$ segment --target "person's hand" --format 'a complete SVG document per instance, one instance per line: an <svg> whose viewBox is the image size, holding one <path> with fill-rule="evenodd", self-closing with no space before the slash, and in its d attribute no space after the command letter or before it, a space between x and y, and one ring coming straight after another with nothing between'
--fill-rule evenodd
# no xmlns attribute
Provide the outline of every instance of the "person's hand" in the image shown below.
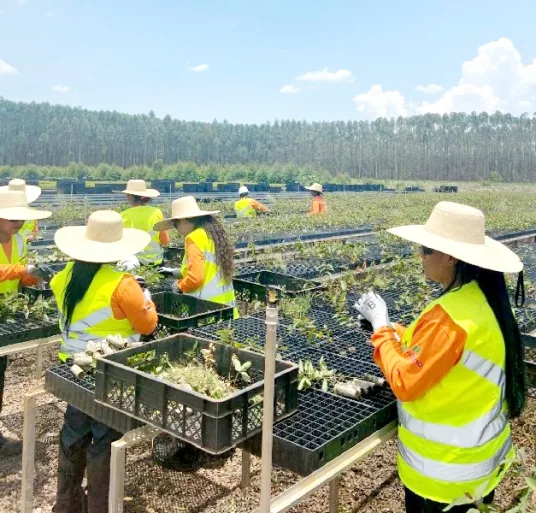
<svg viewBox="0 0 536 513"><path fill-rule="evenodd" d="M143 294L146 300L148 301L152 301L152 297L151 293L148 289L144 289L143 292Z"/></svg>
<svg viewBox="0 0 536 513"><path fill-rule="evenodd" d="M162 267L158 269L159 273L165 276L180 277L181 274L180 269L176 268L164 267Z"/></svg>
<svg viewBox="0 0 536 513"><path fill-rule="evenodd" d="M131 271L136 268L140 267L140 263L137 257L136 256L132 256L118 263L118 267L125 271Z"/></svg>
<svg viewBox="0 0 536 513"><path fill-rule="evenodd" d="M29 264L26 268L26 273L36 278L39 282L44 281L48 282L53 278L54 272L51 267L45 264L41 264L37 266L33 264Z"/></svg>
<svg viewBox="0 0 536 513"><path fill-rule="evenodd" d="M388 312L387 306L384 300L373 291L363 294L354 307L362 317L371 323L374 331L376 331L382 327L391 325Z"/></svg>
<svg viewBox="0 0 536 513"><path fill-rule="evenodd" d="M182 292L178 285L178 281L174 281L171 288L172 288L172 292L175 293L181 294Z"/></svg>

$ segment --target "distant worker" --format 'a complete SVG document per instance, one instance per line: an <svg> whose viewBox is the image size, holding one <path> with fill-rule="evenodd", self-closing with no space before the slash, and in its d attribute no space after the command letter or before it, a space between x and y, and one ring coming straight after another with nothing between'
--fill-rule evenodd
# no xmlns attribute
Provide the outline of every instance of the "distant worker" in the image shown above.
<svg viewBox="0 0 536 513"><path fill-rule="evenodd" d="M20 285L35 285L41 281L41 277L33 265L27 265L27 246L26 239L21 235L20 230L25 221L31 220L44 219L50 216L51 212L33 209L27 205L26 195L22 192L11 192L4 188L0 192L0 295L17 294ZM20 442L9 440L0 431L0 453L20 450ZM2 405L5 377L5 373L7 366L7 356L2 356L0 360L0 412Z"/></svg>
<svg viewBox="0 0 536 513"><path fill-rule="evenodd" d="M26 184L25 180L21 179L11 179L7 186L0 187L0 191L15 191L24 192L26 195L27 203L30 204L37 200L41 193L41 189L39 186L29 185ZM38 225L37 220L27 220L18 232L25 236L27 241L32 241L36 239L38 235Z"/></svg>
<svg viewBox="0 0 536 513"><path fill-rule="evenodd" d="M324 198L323 191L323 186L318 183L314 183L309 187L304 188L310 191L312 196L312 204L311 209L309 212L310 215L314 215L323 214L327 212L327 206Z"/></svg>
<svg viewBox="0 0 536 513"><path fill-rule="evenodd" d="M148 205L152 199L158 197L161 193L154 189L147 189L144 180L129 180L126 189L120 192L126 195L131 208L124 210L121 214L125 228L132 228L144 231L151 235L151 241L148 246L137 255L139 262L143 265L161 265L163 260L163 246L169 245L169 234L165 231L158 232L152 227L156 224L164 219L162 212L159 208Z"/></svg>
<svg viewBox="0 0 536 513"><path fill-rule="evenodd" d="M148 234L140 230L124 228L121 217L116 211L95 211L89 218L87 226L70 226L62 228L55 233L55 241L58 248L74 260L52 279L51 286L59 308L62 340L59 357L63 362L78 352L85 352L88 341L99 341L110 335L119 335L131 341L139 340L141 334L151 334L157 326L157 315L149 290L143 290L134 276L117 270L113 264L126 259L143 249L149 242L150 238ZM59 440L58 471L56 502L53 509L54 513L108 513L111 444L123 435L72 406L67 404ZM87 495L81 487L87 471Z"/></svg>
<svg viewBox="0 0 536 513"><path fill-rule="evenodd" d="M235 202L235 210L238 218L247 217L256 217L258 213L263 214L268 213L269 209L265 206L259 202L254 199L248 197L249 191L246 186L241 186L238 191L239 193L240 199Z"/></svg>
<svg viewBox="0 0 536 513"><path fill-rule="evenodd" d="M169 274L180 279L172 285L174 292L187 294L196 298L236 307L234 288L232 280L234 267L234 247L220 220L216 215L220 211L205 211L200 209L194 197L188 196L172 201L172 216L154 225L154 230L164 230L174 228L185 238L185 252L181 269L176 269L164 267L160 270L165 274ZM235 317L239 316L235 307Z"/></svg>

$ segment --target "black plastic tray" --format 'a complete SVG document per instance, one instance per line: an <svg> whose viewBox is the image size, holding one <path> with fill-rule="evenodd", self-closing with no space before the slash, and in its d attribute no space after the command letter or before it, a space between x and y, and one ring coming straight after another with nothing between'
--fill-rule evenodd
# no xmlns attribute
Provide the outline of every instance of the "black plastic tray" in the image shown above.
<svg viewBox="0 0 536 513"><path fill-rule="evenodd" d="M525 346L525 358L526 369L528 388L528 395L531 397L536 398L536 337L528 335L521 335Z"/></svg>
<svg viewBox="0 0 536 513"><path fill-rule="evenodd" d="M97 361L95 396L99 402L167 432L212 454L219 454L259 432L262 428L263 402L251 402L263 392L264 355L237 349L217 343L215 355L217 370L222 375L228 375L232 355L236 354L241 362L250 361L252 365L249 371L253 383L236 392L227 399L215 400L194 392L184 390L169 382L127 366L127 360L131 356L153 350L159 355L167 353L172 360L180 358L186 351L199 350L208 347L211 341L184 334L178 334L158 341L145 344L141 347L124 350ZM281 420L291 414L297 409L297 366L288 362L276 361L275 392L275 421Z"/></svg>
<svg viewBox="0 0 536 513"><path fill-rule="evenodd" d="M159 319L159 324L180 330L211 324L224 320L228 320L233 318L233 307L198 299L188 295L169 292L160 292L152 295L152 299L155 304Z"/></svg>
<svg viewBox="0 0 536 513"><path fill-rule="evenodd" d="M22 316L17 319L13 319L9 322L0 324L0 347L11 345L33 340L50 337L60 333L58 319L52 315L48 321L37 322L30 319L26 319Z"/></svg>

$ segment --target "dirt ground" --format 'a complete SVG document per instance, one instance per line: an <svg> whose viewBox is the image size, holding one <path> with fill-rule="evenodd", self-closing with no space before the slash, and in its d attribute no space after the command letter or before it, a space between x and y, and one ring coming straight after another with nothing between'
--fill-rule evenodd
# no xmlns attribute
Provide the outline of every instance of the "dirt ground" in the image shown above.
<svg viewBox="0 0 536 513"><path fill-rule="evenodd" d="M241 471L241 453L238 449L232 457L216 465L206 467L192 473L181 473L163 469L153 462L149 443L128 451L125 493L125 513L249 513L258 506L260 491L260 460L252 458L252 486L244 492L240 487ZM395 443L391 440L342 476L340 492L340 513L400 513L404 511L402 489L397 477L395 465ZM58 433L61 427L64 404L49 394L40 399L37 415L36 477L34 513L50 513L54 502L57 458ZM8 369L4 409L0 417L0 428L3 433L20 439L22 435L23 411L22 395L39 384L31 379L34 368L35 355L29 354L12 358ZM11 513L20 511L21 453L7 457L0 452L0 513ZM536 400L530 399L523 416L514 423L514 436L517 447L526 447L533 464L536 451ZM328 509L328 487L324 488L290 511L296 513L326 513ZM498 501L503 512L513 504L519 480L507 477L498 489ZM300 477L283 469L274 469L272 479L272 494L278 494L297 481ZM51 350L46 357L48 365L55 360Z"/></svg>

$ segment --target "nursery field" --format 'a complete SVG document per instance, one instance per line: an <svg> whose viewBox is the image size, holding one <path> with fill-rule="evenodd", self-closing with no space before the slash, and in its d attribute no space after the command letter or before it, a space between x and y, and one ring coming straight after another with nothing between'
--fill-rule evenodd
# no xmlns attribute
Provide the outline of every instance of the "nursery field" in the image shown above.
<svg viewBox="0 0 536 513"><path fill-rule="evenodd" d="M111 407L120 425L136 422L149 424L204 450L193 460L172 468L156 463L150 441L127 450L124 512L250 513L258 506L260 494L259 434L263 408L262 379L267 285L279 289L278 364L279 380L276 384L276 414L279 421L274 427L272 493L278 494L396 419L395 398L372 359L369 329L358 324L353 305L363 292L374 288L388 302L391 319L408 325L440 291L425 280L415 248L382 232L388 227L425 221L436 202L444 200L466 203L486 212L488 234L506 241L524 260L526 303L514 309L526 342L527 377L532 386L523 415L513 422L514 442L520 451L520 462L497 489L497 511L536 511L533 470L536 454L536 339L529 336L536 328L536 192L516 192L500 190L450 195L431 193L401 195L377 194L327 194L328 214L316 217L306 216L310 201L274 199L268 216L245 220L227 219L225 223L236 245L234 284L240 311L240 319L171 293L171 281L152 269L138 269L153 293L160 316L158 328L146 345L106 356L110 363L76 378L55 360L56 347L48 347L44 356L47 394L39 398L37 411L34 513L50 513L54 502L58 437L67 398L92 403L98 394L102 412ZM403 491L396 474L396 442L392 439L341 475L339 513L403 513ZM9 345L58 333L55 304L46 287L0 303L0 351ZM22 438L24 394L43 382L34 378L35 353L15 353L10 356L0 429L15 438ZM31 246L30 261L52 263L56 271L66 263L53 245L54 229L72 222L83 223L88 211L68 203L40 225L43 240ZM0 458L0 513L18 511L21 497L21 453ZM240 408L230 407L230 428L218 428L218 449L201 428L210 400L230 401L229 397L246 396ZM329 509L327 486L290 510L295 513L326 513ZM172 233L172 247L165 253L170 266L179 264L182 254L182 240ZM242 451L251 452L251 486L241 488ZM100 372L111 372L115 361L125 368L106 381L109 388L99 387ZM206 395L203 408L185 397L185 390ZM351 379L357 389L354 398L339 392ZM231 214L233 203L218 202L208 205ZM159 396L152 384L166 382L166 391ZM132 377L136 371L144 374L135 391ZM517 277L508 277L513 301Z"/></svg>

